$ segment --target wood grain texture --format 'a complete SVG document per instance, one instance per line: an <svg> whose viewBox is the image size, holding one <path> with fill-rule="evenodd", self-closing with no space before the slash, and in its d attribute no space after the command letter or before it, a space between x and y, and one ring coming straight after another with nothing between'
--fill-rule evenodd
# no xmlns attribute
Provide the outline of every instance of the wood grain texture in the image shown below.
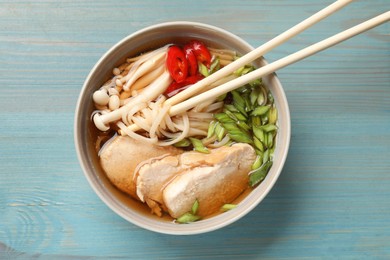
<svg viewBox="0 0 390 260"><path fill-rule="evenodd" d="M88 185L76 158L73 142L73 116L78 93L88 72L104 52L122 38L143 27L165 21L184 20L203 22L227 29L257 46L331 3L331 1L251 1L232 0L224 1L137 1L53 1L49 0L27 1L0 1L0 246L0 259L36 258L41 259L80 259L103 258L157 259L318 259L390 259L390 23L386 24L278 72L289 101L292 119L292 136L290 152L283 172L275 187L263 202L244 218L226 228L206 234L186 237L169 236L145 231L123 220L104 205ZM387 0L357 1L266 55L267 60L275 60L385 11L390 7Z"/></svg>

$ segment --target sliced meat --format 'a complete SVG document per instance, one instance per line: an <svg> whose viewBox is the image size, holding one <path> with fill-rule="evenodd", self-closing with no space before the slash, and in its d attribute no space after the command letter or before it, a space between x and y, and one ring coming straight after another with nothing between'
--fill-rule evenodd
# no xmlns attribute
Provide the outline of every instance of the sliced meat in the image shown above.
<svg viewBox="0 0 390 260"><path fill-rule="evenodd" d="M146 202L148 206L152 209L152 212L159 216L163 215L162 214L162 205L163 201L162 196L162 191L166 183L168 183L177 173L181 168L179 164L179 158L176 156L168 156L161 159L152 160L148 163L143 164L140 168L138 172L136 184L137 190L137 196L142 202Z"/></svg>
<svg viewBox="0 0 390 260"><path fill-rule="evenodd" d="M166 155L175 155L183 152L182 150L172 147L164 147L147 144L138 141L126 136L117 136L104 145L100 153L100 162L102 167L110 181L119 189L137 199L136 190L136 176L134 176L134 172L138 165L146 160Z"/></svg>
<svg viewBox="0 0 390 260"><path fill-rule="evenodd" d="M216 212L226 203L230 203L240 195L248 186L248 174L256 157L254 149L249 144L236 144L230 147L223 147L212 150L210 154L203 154L195 152L190 152L179 155L181 166L186 165L192 165L177 175L166 185L162 192L163 200L165 206L172 217L177 218L185 213L190 211L195 200L199 201L198 215L203 217Z"/></svg>

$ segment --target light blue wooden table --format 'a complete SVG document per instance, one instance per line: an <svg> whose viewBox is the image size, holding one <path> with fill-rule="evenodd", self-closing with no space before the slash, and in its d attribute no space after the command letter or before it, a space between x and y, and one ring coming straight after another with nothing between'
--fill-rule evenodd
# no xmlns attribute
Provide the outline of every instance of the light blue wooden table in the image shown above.
<svg viewBox="0 0 390 260"><path fill-rule="evenodd" d="M63 259L120 258L143 259L282 259L286 258L305 259L390 259L390 23L383 25L308 59L277 72L284 86L290 106L292 118L292 132L291 147L285 167L277 184L264 201L249 214L230 226L207 234L181 237L159 234L144 230L125 221L114 213L97 197L88 184L77 161L73 141L73 125L74 111L79 91L89 71L104 52L120 39L141 28L161 22L179 20L203 22L230 30L256 47L331 3L327 0L315 1L246 1L240 0L218 1L203 0L179 1L98 1L94 0L64 1L39 0L35 1L0 0L0 259ZM390 6L389 0L356 1L265 56L270 62L388 10Z"/></svg>

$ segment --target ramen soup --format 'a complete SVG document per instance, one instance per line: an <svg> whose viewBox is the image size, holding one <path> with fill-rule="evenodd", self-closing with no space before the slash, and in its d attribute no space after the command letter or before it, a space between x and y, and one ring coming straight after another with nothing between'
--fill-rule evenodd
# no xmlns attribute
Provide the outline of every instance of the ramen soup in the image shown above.
<svg viewBox="0 0 390 260"><path fill-rule="evenodd" d="M117 188L148 207L152 213L158 216L169 216L179 223L190 223L227 210L233 210L236 206L235 202L238 197L262 182L271 167L277 131L277 112L272 95L260 78L213 100L207 100L184 112L176 115L170 115L170 107L176 104L173 100L195 84L238 58L235 52L230 50L212 48L197 40L191 40L184 44L169 44L158 49L129 58L121 65L112 69L113 76L95 92L92 97L96 108L92 115L93 123L98 131L97 148L101 165L108 178ZM201 90L203 92L254 70L253 65L247 65Z"/></svg>

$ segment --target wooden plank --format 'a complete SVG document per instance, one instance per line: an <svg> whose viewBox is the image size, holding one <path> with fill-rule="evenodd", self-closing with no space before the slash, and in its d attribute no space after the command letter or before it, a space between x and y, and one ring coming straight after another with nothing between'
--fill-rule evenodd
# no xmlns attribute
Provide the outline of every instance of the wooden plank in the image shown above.
<svg viewBox="0 0 390 260"><path fill-rule="evenodd" d="M386 259L390 258L390 92L390 27L388 23L306 60L278 72L288 98L292 115L292 140L288 159L279 181L266 199L248 215L230 226L208 234L180 237L158 234L141 229L123 220L103 204L88 185L76 158L73 142L73 118L78 93L89 71L104 52L120 39L143 27L165 21L186 20L203 22L222 27L240 36L255 46L259 45L325 6L332 1L242 1L238 0L220 1L114 1L2 1L0 5L0 248L0 259L37 258L49 259L90 258L173 259L212 259L263 258L276 259L351 258ZM388 0L357 1L267 55L270 62L387 10Z"/></svg>

